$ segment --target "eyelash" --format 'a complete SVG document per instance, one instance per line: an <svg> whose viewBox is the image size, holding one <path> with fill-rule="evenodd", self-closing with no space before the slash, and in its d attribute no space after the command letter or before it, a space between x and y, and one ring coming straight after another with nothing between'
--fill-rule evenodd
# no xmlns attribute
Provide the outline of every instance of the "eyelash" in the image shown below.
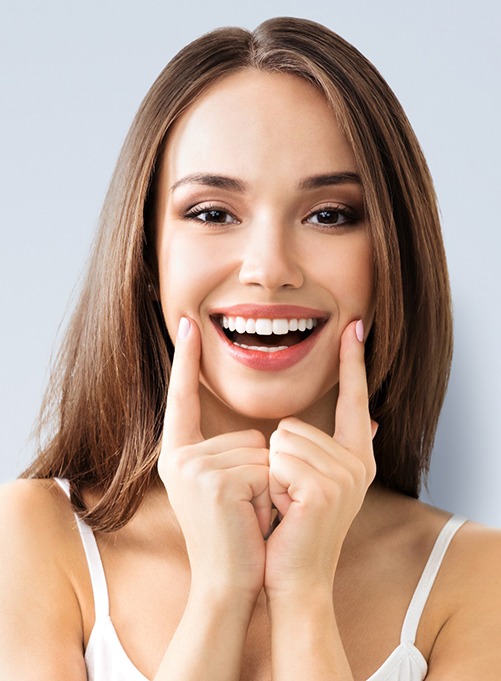
<svg viewBox="0 0 501 681"><path fill-rule="evenodd" d="M217 205L208 204L203 206L197 205L191 208L184 216L185 219L196 220L203 223L220 225L233 224L237 224L240 222L229 211ZM200 216L210 213L219 213L232 218L230 222L225 221L219 222L218 221L202 220Z"/></svg>
<svg viewBox="0 0 501 681"><path fill-rule="evenodd" d="M204 206L198 205L191 208L184 216L184 219L195 220L203 223L220 225L239 224L239 220L227 210L217 205L208 204ZM304 219L303 222L308 222L314 217L322 214L332 214L343 219L342 223L334 222L330 223L312 222L310 224L318 225L318 227L327 231L331 231L335 229L341 229L358 221L358 216L352 209L345 206L337 205L328 205L310 212ZM200 217L211 213L215 214L218 213L225 217L223 221L203 219ZM225 220L229 217L231 220Z"/></svg>
<svg viewBox="0 0 501 681"><path fill-rule="evenodd" d="M313 224L317 225L321 228L328 230L341 229L347 226L355 224L359 219L357 214L352 209L345 206L337 205L328 205L315 210L308 214L304 221L309 221L312 217L317 216L323 213L326 214L333 214L339 218L339 216L344 220L340 223L336 222L330 223L329 222L325 223L318 222Z"/></svg>

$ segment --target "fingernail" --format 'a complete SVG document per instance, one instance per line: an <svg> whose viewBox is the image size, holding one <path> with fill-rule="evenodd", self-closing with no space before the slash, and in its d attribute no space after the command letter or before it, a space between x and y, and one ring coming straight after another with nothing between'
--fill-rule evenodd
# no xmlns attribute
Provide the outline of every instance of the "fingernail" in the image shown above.
<svg viewBox="0 0 501 681"><path fill-rule="evenodd" d="M357 321L355 329L357 339L361 342L365 341L364 340L364 327L363 322L361 319Z"/></svg>
<svg viewBox="0 0 501 681"><path fill-rule="evenodd" d="M182 340L186 338L188 335L190 328L190 322L187 318L183 317L181 317L178 328L178 338Z"/></svg>

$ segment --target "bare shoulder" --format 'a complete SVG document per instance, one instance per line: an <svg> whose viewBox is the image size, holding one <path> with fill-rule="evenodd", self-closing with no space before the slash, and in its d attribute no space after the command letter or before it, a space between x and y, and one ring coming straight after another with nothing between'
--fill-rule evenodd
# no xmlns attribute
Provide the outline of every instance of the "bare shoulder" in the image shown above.
<svg viewBox="0 0 501 681"><path fill-rule="evenodd" d="M488 613L495 611L498 624L497 634L498 640L501 626L501 531L468 520L458 531L447 553L444 563L444 568L451 592L454 596L455 602L450 618L451 622L469 612L473 617L468 626L478 630L483 628L483 623L489 620ZM501 668L498 675L501 677Z"/></svg>
<svg viewBox="0 0 501 681"><path fill-rule="evenodd" d="M52 480L19 480L0 487L0 545L3 549L0 564L0 664L2 679L27 681L33 679L86 679L82 653L82 617L78 593L80 581L79 569L81 556L72 522L73 515L68 501Z"/></svg>
<svg viewBox="0 0 501 681"><path fill-rule="evenodd" d="M459 681L476 678L488 681L501 678L501 649L499 645L501 626L501 531L467 521L457 532L449 547L437 580L437 599L441 599L444 606L444 623L439 632L430 656L428 680L435 681L454 678Z"/></svg>
<svg viewBox="0 0 501 681"><path fill-rule="evenodd" d="M7 513L7 520L15 522L21 520L26 514L30 515L36 509L43 514L53 512L58 506L61 507L61 497L58 486L54 480L38 479L18 479L6 484L0 485L0 503L2 511ZM32 515L31 520L35 520Z"/></svg>
<svg viewBox="0 0 501 681"><path fill-rule="evenodd" d="M451 558L455 565L455 571L459 580L475 578L476 575L482 583L485 579L493 579L492 585L501 586L501 572L499 568L501 564L501 530L488 527L468 520L460 529L454 542L451 546Z"/></svg>
<svg viewBox="0 0 501 681"><path fill-rule="evenodd" d="M429 667L427 681L469 681L473 679L496 681L501 678L501 648L499 644L501 625L501 531L467 520L455 533L448 547L423 614L420 642L425 641ZM389 534L397 537L398 547L407 546L404 555L421 565L430 552L438 536L450 517L450 513L413 499L393 494L385 498L387 512L391 518L388 525L394 528Z"/></svg>
<svg viewBox="0 0 501 681"><path fill-rule="evenodd" d="M454 595L454 601L457 607L469 600L480 604L483 596L488 602L490 597L500 596L501 584L501 530L488 527L465 519L454 534L445 554L437 580L438 590L444 590ZM438 536L451 517L451 513L414 499L395 494L388 506L395 529L393 533L404 539L428 556Z"/></svg>
<svg viewBox="0 0 501 681"><path fill-rule="evenodd" d="M68 499L56 483L52 480L27 479L19 480L0 486L0 533L4 544L11 547L13 559L17 548L22 549L21 555L41 558L44 552L50 553L52 561L57 563L58 557L54 550L59 543L71 540L74 535L73 528L74 524L73 515Z"/></svg>

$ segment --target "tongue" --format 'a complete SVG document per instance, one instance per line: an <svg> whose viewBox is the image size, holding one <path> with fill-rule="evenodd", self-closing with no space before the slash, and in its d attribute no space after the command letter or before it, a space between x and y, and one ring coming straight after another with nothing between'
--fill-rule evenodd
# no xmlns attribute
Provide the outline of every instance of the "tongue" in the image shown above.
<svg viewBox="0 0 501 681"><path fill-rule="evenodd" d="M246 333L240 334L236 332L233 335L233 342L249 346L265 346L269 347L278 346L292 346L302 341L304 337L303 333L299 331L290 331L286 334L282 335L275 334L269 335L250 334Z"/></svg>

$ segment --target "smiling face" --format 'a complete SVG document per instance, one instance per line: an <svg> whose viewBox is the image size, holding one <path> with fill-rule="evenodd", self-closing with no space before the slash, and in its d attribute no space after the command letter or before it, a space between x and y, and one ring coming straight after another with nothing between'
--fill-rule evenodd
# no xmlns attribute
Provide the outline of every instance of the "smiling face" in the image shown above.
<svg viewBox="0 0 501 681"><path fill-rule="evenodd" d="M371 243L364 214L364 202L353 153L323 95L306 81L293 75L270 73L248 69L229 76L209 89L172 127L161 167L157 191L157 251L160 299L169 334L175 338L180 316L190 316L199 326L202 338L202 405L218 420L218 409L252 419L279 418L293 414L315 413L316 422L332 424L337 391L340 335L351 320L362 318L368 330L373 315L373 269Z"/></svg>

